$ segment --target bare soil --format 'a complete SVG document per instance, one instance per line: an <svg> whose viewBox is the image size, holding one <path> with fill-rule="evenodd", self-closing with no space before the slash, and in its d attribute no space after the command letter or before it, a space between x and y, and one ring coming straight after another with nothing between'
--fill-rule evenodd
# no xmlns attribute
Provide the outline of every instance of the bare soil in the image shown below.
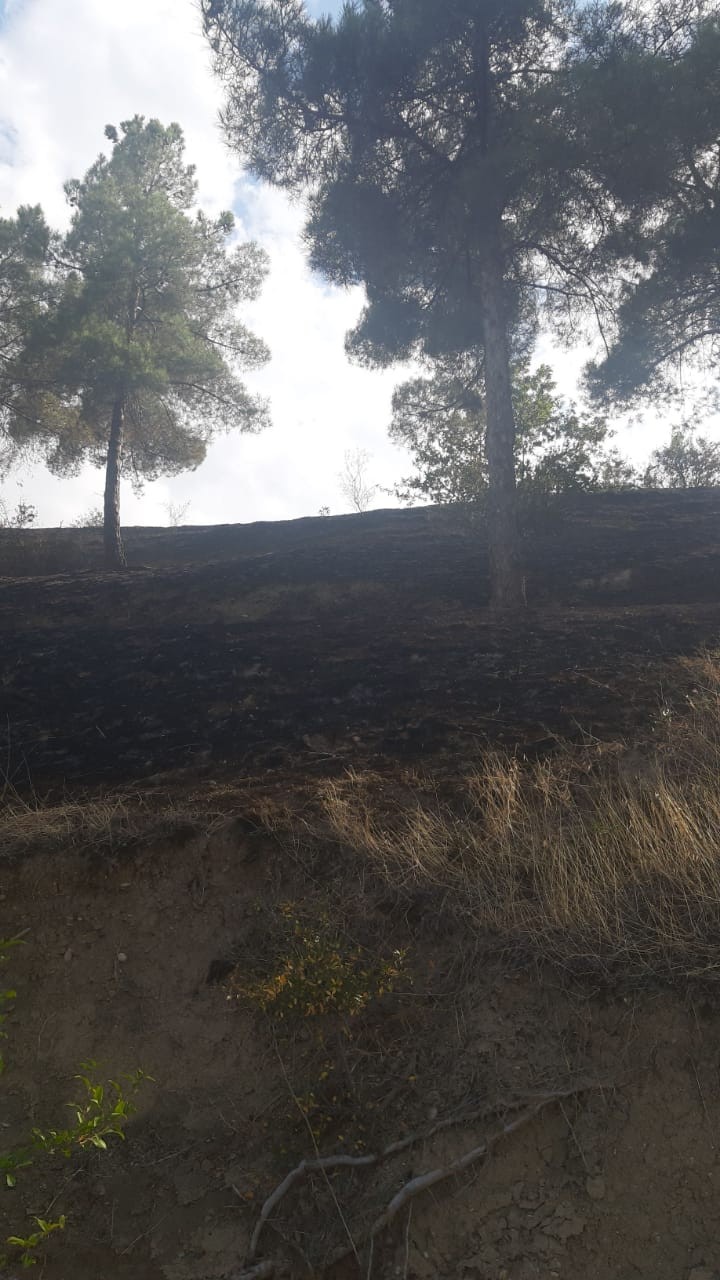
<svg viewBox="0 0 720 1280"><path fill-rule="evenodd" d="M720 1017L715 999L650 990L625 994L579 986L555 973L518 971L447 920L426 917L420 904L391 904L368 882L351 897L351 869L325 857L299 868L289 848L230 821L223 831L108 862L43 856L23 862L4 877L3 929L31 928L12 970L19 997L9 1030L5 1141L19 1135L28 1116L41 1125L57 1124L80 1061L95 1056L112 1074L141 1065L153 1075L123 1145L26 1175L17 1190L0 1194L3 1235L29 1213L68 1213L67 1238L50 1250L42 1274L49 1279L215 1280L239 1275L261 1202L301 1158L314 1156L314 1144L292 1099L317 1090L318 1106L310 1112L322 1152L373 1150L444 1119L486 1108L489 1118L442 1131L379 1169L310 1180L288 1196L266 1229L260 1254L291 1259L297 1275L319 1274L350 1234L360 1242L370 1223L409 1177L455 1160L515 1115L513 1104L587 1083L597 1087L549 1107L470 1170L419 1199L377 1243L375 1277L597 1280L688 1280L720 1268L718 1246ZM318 885L348 937L385 953L390 943L408 947L412 978L363 1014L346 1047L352 1091L338 1069L318 1085L327 1045L306 1022L273 1031L265 1020L228 997L221 975L234 965L252 972L283 901L317 901ZM334 1274L355 1277L359 1268L349 1259Z"/></svg>
<svg viewBox="0 0 720 1280"><path fill-rule="evenodd" d="M23 1138L28 1124L59 1125L80 1063L94 1057L112 1075L141 1066L151 1074L124 1144L25 1172L15 1190L0 1190L0 1240L40 1216L69 1215L65 1239L53 1243L38 1273L50 1280L230 1280L241 1275L262 1203L293 1166L320 1153L368 1153L413 1133L419 1141L376 1167L309 1176L288 1192L263 1231L257 1258L281 1259L295 1275L367 1276L367 1232L398 1190L419 1173L452 1163L548 1093L565 1094L457 1176L416 1198L377 1240L370 1274L412 1280L719 1280L720 996L712 980L674 990L550 969L472 932L438 896L388 885L337 843L311 834L303 819L325 777L373 769L390 795L411 788L416 770L440 789L494 743L528 756L548 754L567 737L652 742L658 720L683 701L692 683L684 663L720 634L720 493L590 497L536 517L527 539L527 614L510 622L490 618L482 536L434 510L217 530L129 531L128 545L137 567L120 576L78 567L72 556L96 555L95 534L38 532L0 541L2 665L0 721L7 731L5 802L39 805L121 791L153 811L161 805L206 815L163 836L92 849L44 842L22 859L4 858L0 891L0 937L29 930L2 978L19 993L6 1029L1 1148ZM288 914L323 922L370 958L404 952L403 978L344 1027L332 1018L271 1020L232 995L233 984L258 974L282 945Z"/></svg>

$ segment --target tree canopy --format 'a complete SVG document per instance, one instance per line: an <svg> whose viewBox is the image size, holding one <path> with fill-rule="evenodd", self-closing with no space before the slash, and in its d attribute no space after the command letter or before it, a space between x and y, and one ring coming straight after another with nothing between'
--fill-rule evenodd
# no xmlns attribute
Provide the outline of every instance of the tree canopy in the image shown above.
<svg viewBox="0 0 720 1280"><path fill-rule="evenodd" d="M397 491L408 502L422 498L438 503L484 504L488 488L488 470L485 452L486 412L482 384L475 380L466 360L457 359L438 362L432 377L418 377L402 384L394 394L390 437L410 450L416 473L404 479ZM584 414L558 396L551 369L543 364L531 373L525 361L513 367L513 399L516 423L515 458L518 487L526 492L551 494L628 486L635 479L632 467L607 445L612 434L606 419L596 414Z"/></svg>
<svg viewBox="0 0 720 1280"><path fill-rule="evenodd" d="M431 358L469 354L482 360L486 404L490 547L496 604L519 605L522 597L516 538L514 424L510 364L530 346L541 313L572 333L581 311L608 325L613 299L613 273L619 260L632 261L640 231L650 225L659 196L654 172L613 162L629 131L641 154L644 136L657 130L636 87L615 110L606 108L614 80L630 86L639 56L646 74L671 75L693 21L685 14L683 31L663 40L665 5L575 7L573 0L362 0L345 6L337 19L311 20L300 0L204 0L205 24L227 92L224 122L229 139L259 176L308 196L307 242L312 264L337 284L364 284L368 303L347 347L356 358L375 365L419 355Z"/></svg>
<svg viewBox="0 0 720 1280"><path fill-rule="evenodd" d="M720 442L698 435L687 424L673 429L669 444L653 451L644 476L645 487L679 489L716 486L720 485Z"/></svg>
<svg viewBox="0 0 720 1280"><path fill-rule="evenodd" d="M677 374L689 362L696 362L716 380L720 347L720 14L716 3L691 4L678 0L661 8L662 23L635 22L630 30L620 10L613 26L596 34L603 70L597 74L594 95L598 111L621 116L630 96L637 123L624 139L623 146L603 158L608 187L627 200L628 216L622 233L627 265L620 277L616 323L608 328L609 347L605 358L589 369L589 383L595 395L619 402L670 391L678 385ZM623 58L611 56L620 45Z"/></svg>
<svg viewBox="0 0 720 1280"><path fill-rule="evenodd" d="M17 360L32 321L37 315L45 290L44 274L50 234L40 207L20 207L15 218L0 218L0 427L6 428L9 407L17 393ZM0 476L6 470L14 454L13 443L4 430L0 440Z"/></svg>
<svg viewBox="0 0 720 1280"><path fill-rule="evenodd" d="M52 470L65 475L88 459L106 468L104 516L106 556L111 565L124 563L119 524L119 487L121 472L141 480L198 466L214 433L228 428L256 431L267 423L266 403L249 394L238 373L267 361L268 348L237 319L237 304L256 298L267 270L266 254L253 243L228 248L234 225L230 212L213 219L194 209L197 193L193 167L185 163L182 129L138 116L105 132L113 147L110 156L101 154L82 180L69 181L64 189L73 211L70 229L52 248L52 290L45 311L32 320L13 374L20 389L12 400L9 431L13 441L39 446Z"/></svg>

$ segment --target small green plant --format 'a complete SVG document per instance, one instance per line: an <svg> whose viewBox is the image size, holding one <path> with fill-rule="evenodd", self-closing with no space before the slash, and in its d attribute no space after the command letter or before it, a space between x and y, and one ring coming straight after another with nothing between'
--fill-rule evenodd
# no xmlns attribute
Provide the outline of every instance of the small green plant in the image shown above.
<svg viewBox="0 0 720 1280"><path fill-rule="evenodd" d="M113 1136L125 1140L125 1122L135 1109L133 1098L143 1082L152 1079L141 1070L123 1076L124 1086L120 1081L112 1080L104 1084L93 1078L91 1073L96 1070L98 1064L92 1061L80 1065L85 1073L76 1076L85 1089L86 1097L81 1101L67 1104L75 1112L75 1124L63 1129L51 1129L44 1132L36 1128L32 1130L32 1150L49 1154L61 1154L67 1158L71 1155L74 1148L83 1148L91 1145L102 1150L107 1150L106 1137Z"/></svg>
<svg viewBox="0 0 720 1280"><path fill-rule="evenodd" d="M143 1082L152 1079L139 1070L121 1078L127 1083L113 1080L104 1084L87 1073L76 1077L83 1085L86 1096L82 1101L67 1104L75 1113L75 1123L64 1128L43 1130L33 1127L29 1143L0 1155L0 1171L8 1187L16 1187L18 1171L31 1166L39 1155L49 1156L60 1155L68 1159L76 1150L92 1146L106 1151L108 1136L125 1139L125 1122L135 1110L134 1097ZM96 1062L82 1064L83 1072L92 1073L97 1067Z"/></svg>
<svg viewBox="0 0 720 1280"><path fill-rule="evenodd" d="M126 1122L136 1109L135 1097L142 1084L153 1079L141 1070L104 1082L97 1078L98 1064L93 1060L81 1064L81 1072L75 1077L82 1087L82 1099L67 1104L73 1114L72 1122L64 1128L32 1128L28 1140L8 1151L0 1152L0 1176L8 1189L16 1188L19 1173L33 1165L40 1159L61 1156L68 1159L75 1153L92 1147L106 1151L110 1136L124 1140ZM61 1215L57 1220L51 1221L38 1217L32 1218L38 1229L25 1236L16 1233L6 1238L5 1244L20 1253L14 1260L27 1269L38 1261L38 1252L49 1236L65 1227L65 1216ZM15 990L0 990L0 1037L8 1038L1 1026L7 1015L5 1011L16 997ZM21 938L0 939L0 965L4 964L11 949L20 944ZM0 1254L0 1267L8 1264L9 1256ZM5 1065L0 1055L0 1072Z"/></svg>
<svg viewBox="0 0 720 1280"><path fill-rule="evenodd" d="M16 1185L18 1171L30 1166L33 1162L26 1152L17 1150L0 1154L0 1173L4 1179L6 1186L13 1189Z"/></svg>
<svg viewBox="0 0 720 1280"><path fill-rule="evenodd" d="M285 945L270 973L258 979L241 982L236 976L231 984L231 994L250 1003L263 1012L281 1020L289 1017L312 1018L333 1014L348 1017L356 1016L371 1002L392 989L403 972L405 955L397 949L388 960L368 960L361 948L349 946L340 940L325 916L310 924L294 916L292 904L281 909L289 935Z"/></svg>
<svg viewBox="0 0 720 1280"><path fill-rule="evenodd" d="M54 1231L64 1230L66 1222L65 1214L55 1221L48 1221L39 1217L33 1219L39 1229L26 1237L16 1236L9 1236L6 1243L21 1250L18 1259L23 1268L30 1268L38 1263L37 1250Z"/></svg>

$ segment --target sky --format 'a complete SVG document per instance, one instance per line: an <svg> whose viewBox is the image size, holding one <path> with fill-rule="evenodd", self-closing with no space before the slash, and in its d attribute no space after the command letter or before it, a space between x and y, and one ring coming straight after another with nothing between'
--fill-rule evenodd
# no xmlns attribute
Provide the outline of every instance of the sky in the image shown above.
<svg viewBox="0 0 720 1280"><path fill-rule="evenodd" d="M392 387L409 375L409 370L368 371L349 365L342 345L362 306L362 291L332 288L308 270L301 245L302 208L278 191L250 180L226 147L217 119L223 95L212 73L195 0L0 0L0 213L8 217L20 203L41 203L51 225L62 228L69 218L62 187L69 177L81 177L106 144L103 127L138 114L180 123L186 135L186 159L197 166L200 205L211 214L232 207L242 239L256 239L270 254L271 271L261 297L242 316L273 352L269 366L247 378L248 386L270 398L273 427L257 436L236 433L216 439L200 469L146 485L140 497L124 484L121 509L125 524L166 524L185 507L183 522L197 524L281 519L349 509L338 482L346 453L361 449L368 453L367 479L379 487L373 506L395 505L382 489L391 488L410 470L408 456L387 439ZM38 525L67 525L102 503L103 471L88 466L76 479L56 479L40 466L10 476L0 496L9 508L24 500L38 508ZM571 392L580 359L565 353L554 357L560 386ZM339 0L308 0L315 14L339 8ZM636 437L630 444L633 452L647 453L649 445Z"/></svg>

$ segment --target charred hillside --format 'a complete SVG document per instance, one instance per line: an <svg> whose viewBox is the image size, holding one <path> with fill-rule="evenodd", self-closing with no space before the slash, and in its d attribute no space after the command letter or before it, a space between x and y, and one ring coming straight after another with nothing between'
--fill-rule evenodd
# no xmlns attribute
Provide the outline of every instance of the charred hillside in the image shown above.
<svg viewBox="0 0 720 1280"><path fill-rule="evenodd" d="M128 572L107 575L100 567L101 541L99 530L3 531L0 537L1 717L8 777L15 786L115 782L188 767L249 773L296 769L332 772L359 761L376 769L392 759L450 768L495 741L535 754L552 749L556 736L636 736L650 731L662 698L672 701L682 688L683 658L716 643L720 627L720 491L582 495L528 516L525 540L527 611L519 619L497 621L487 609L487 557L483 530L440 508L372 512L364 515L206 528L127 530Z"/></svg>

